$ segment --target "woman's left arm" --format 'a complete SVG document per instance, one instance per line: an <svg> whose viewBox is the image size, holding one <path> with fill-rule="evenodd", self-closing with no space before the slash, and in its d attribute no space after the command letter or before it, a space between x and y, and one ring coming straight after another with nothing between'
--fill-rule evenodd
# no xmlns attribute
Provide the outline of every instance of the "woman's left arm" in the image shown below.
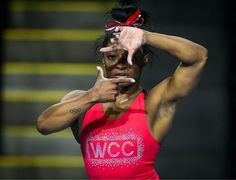
<svg viewBox="0 0 236 180"><path fill-rule="evenodd" d="M153 47L164 51L181 61L180 64L172 75L161 82L151 89L147 97L146 106L148 113L149 118L150 128L154 136L159 142L163 142L171 127L174 114L175 114L176 104L179 100L188 95L191 90L197 85L202 70L206 62L207 56L207 49L200 45L183 38L179 37L166 35L162 34L149 32L145 31L144 34L145 38L145 43Z"/></svg>
<svg viewBox="0 0 236 180"><path fill-rule="evenodd" d="M197 83L199 79L200 74L206 62L207 56L207 49L200 45L186 39L180 37L161 34L144 31L144 35L145 43L155 48L162 50L166 52L172 56L182 61L172 76L166 80L166 84L165 93L163 94L166 101L175 101L180 99L187 95L190 91L190 90L194 88ZM155 91L155 86L151 91ZM158 90L158 84L157 87Z"/></svg>

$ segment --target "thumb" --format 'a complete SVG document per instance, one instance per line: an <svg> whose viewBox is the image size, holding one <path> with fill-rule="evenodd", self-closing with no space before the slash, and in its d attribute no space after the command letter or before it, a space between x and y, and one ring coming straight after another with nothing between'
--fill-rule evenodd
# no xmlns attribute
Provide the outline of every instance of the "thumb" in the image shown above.
<svg viewBox="0 0 236 180"><path fill-rule="evenodd" d="M98 74L98 78L103 79L104 79L104 75L103 70L100 66L96 66L96 67Z"/></svg>
<svg viewBox="0 0 236 180"><path fill-rule="evenodd" d="M128 64L133 65L132 60L132 59L134 52L135 51L132 50L128 51L128 57L127 58Z"/></svg>

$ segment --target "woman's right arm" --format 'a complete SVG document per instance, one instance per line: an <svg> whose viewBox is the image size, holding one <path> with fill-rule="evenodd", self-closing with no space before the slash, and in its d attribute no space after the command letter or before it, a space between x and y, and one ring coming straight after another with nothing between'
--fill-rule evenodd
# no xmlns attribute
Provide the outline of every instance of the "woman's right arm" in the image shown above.
<svg viewBox="0 0 236 180"><path fill-rule="evenodd" d="M118 87L119 83L133 83L133 79L132 81L131 78L120 78L108 79L103 76L103 70L97 66L98 76L97 80L95 84L90 90L86 91L73 91L65 96L59 103L53 105L48 108L38 117L37 124L37 129L40 133L45 135L60 131L68 127L78 119L80 119L89 108L93 105L98 102L111 102L115 101L118 94Z"/></svg>
<svg viewBox="0 0 236 180"><path fill-rule="evenodd" d="M62 98L61 102L58 103L51 106L44 111L42 113L38 118L37 123L37 129L40 133L45 135L60 131L70 126L70 124L74 122L77 119L89 108L96 102L96 98L93 94L93 90L91 88L91 90L83 92L79 91L72 91Z"/></svg>

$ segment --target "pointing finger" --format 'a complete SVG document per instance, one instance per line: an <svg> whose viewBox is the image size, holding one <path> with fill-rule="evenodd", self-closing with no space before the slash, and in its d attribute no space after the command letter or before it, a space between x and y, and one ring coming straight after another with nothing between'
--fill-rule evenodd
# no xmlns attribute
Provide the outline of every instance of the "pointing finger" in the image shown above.
<svg viewBox="0 0 236 180"><path fill-rule="evenodd" d="M114 51L118 49L117 46L118 45L112 45L114 46L105 47L100 49L100 52L107 52Z"/></svg>
<svg viewBox="0 0 236 180"><path fill-rule="evenodd" d="M110 80L114 83L120 84L118 83L127 83L132 84L130 83L135 83L135 80L133 78L129 78L121 77L119 78L115 78Z"/></svg>

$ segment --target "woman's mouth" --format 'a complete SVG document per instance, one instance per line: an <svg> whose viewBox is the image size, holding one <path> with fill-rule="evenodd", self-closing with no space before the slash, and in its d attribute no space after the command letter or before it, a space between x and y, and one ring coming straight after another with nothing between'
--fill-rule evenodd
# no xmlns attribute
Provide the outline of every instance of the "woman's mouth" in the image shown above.
<svg viewBox="0 0 236 180"><path fill-rule="evenodd" d="M119 73L115 74L116 79L117 78L122 77L128 77L128 75L124 73Z"/></svg>

